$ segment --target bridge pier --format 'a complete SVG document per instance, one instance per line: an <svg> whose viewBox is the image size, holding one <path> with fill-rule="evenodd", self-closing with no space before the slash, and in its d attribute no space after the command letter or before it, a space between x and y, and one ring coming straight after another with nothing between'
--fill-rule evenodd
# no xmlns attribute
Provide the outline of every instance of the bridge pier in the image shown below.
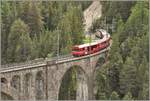
<svg viewBox="0 0 150 101"><path fill-rule="evenodd" d="M94 74L92 72L90 76L89 74L88 81L88 100L94 100L95 99L94 94Z"/></svg>
<svg viewBox="0 0 150 101"><path fill-rule="evenodd" d="M20 99L25 99L24 96L24 84L23 86L24 82L23 77L24 77L22 73L20 76L21 77L20 80L21 87L20 88L21 92L20 90Z"/></svg>
<svg viewBox="0 0 150 101"><path fill-rule="evenodd" d="M81 74L81 71L77 71L77 75L76 73L77 79L77 87L76 96L76 100L88 100L88 91L87 78L83 72L83 70Z"/></svg>

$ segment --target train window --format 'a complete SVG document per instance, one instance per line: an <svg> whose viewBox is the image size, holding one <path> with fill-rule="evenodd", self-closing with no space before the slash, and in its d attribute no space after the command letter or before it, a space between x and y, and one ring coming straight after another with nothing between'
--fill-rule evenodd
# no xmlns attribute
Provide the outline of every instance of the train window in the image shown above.
<svg viewBox="0 0 150 101"><path fill-rule="evenodd" d="M97 47L96 46L95 44L93 47L92 45L92 49Z"/></svg>
<svg viewBox="0 0 150 101"><path fill-rule="evenodd" d="M74 48L73 51L80 51L80 49L76 48Z"/></svg>
<svg viewBox="0 0 150 101"><path fill-rule="evenodd" d="M80 51L83 51L84 49L85 48L81 48Z"/></svg>
<svg viewBox="0 0 150 101"><path fill-rule="evenodd" d="M84 47L84 50L87 51L88 51L88 47Z"/></svg>
<svg viewBox="0 0 150 101"><path fill-rule="evenodd" d="M90 46L86 48L88 49L86 50L90 51L91 50Z"/></svg>

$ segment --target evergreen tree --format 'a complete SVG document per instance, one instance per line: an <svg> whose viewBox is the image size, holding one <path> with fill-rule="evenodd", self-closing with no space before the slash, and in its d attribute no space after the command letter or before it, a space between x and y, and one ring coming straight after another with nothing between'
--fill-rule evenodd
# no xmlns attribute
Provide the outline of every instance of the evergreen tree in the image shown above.
<svg viewBox="0 0 150 101"><path fill-rule="evenodd" d="M45 28L46 28L52 31L55 30L56 30L58 24L62 18L64 12L65 14L66 10L67 6L66 8L67 3L65 2L44 2L43 0L42 6L43 6L42 10L43 20L45 23L44 22Z"/></svg>
<svg viewBox="0 0 150 101"><path fill-rule="evenodd" d="M119 92L119 79L120 71L122 67L123 63L122 55L120 53L119 42L118 37L120 33L119 33L123 28L124 25L122 20L121 20L117 23L120 25L117 30L117 34L116 32L112 37L113 42L111 48L110 52L109 61L110 61L108 65L109 65L108 74L107 73L109 81L110 82L108 82L110 86L112 92L113 91Z"/></svg>
<svg viewBox="0 0 150 101"><path fill-rule="evenodd" d="M132 95L134 91L136 86L136 69L133 59L131 57L127 57L127 59L124 65L123 66L122 70L121 68L120 77L120 93L123 94L128 93L126 92L131 91Z"/></svg>
<svg viewBox="0 0 150 101"><path fill-rule="evenodd" d="M139 87L138 91L135 92L138 93L138 99L140 100L144 99L142 100L146 99L144 100L148 99L148 96L146 95L150 94L147 92L149 91L144 88L148 87L149 82L148 75L149 74L148 67L148 61L147 61L145 56L144 56L141 63L138 68L137 71L137 77L138 89Z"/></svg>
<svg viewBox="0 0 150 101"><path fill-rule="evenodd" d="M82 16L81 7L79 6L75 7L77 6L72 6L70 3L70 6L68 6L67 10L63 17L58 25L58 31L59 29L61 33L60 34L60 44L61 42L60 47L64 50L60 50L63 52L61 53L67 53L71 51L71 49L72 45L77 44L81 44L83 40L84 36L83 38L83 27ZM68 40L64 42L64 39L66 39Z"/></svg>
<svg viewBox="0 0 150 101"><path fill-rule="evenodd" d="M106 80L107 82L106 77L106 76L107 75L103 74L102 70L100 70L95 74L97 74L96 77L96 82L95 86L97 89L95 90L97 90L95 98L97 99L95 100L105 100L106 98L106 94L104 93L108 93L106 91L107 86L106 82L107 84Z"/></svg>
<svg viewBox="0 0 150 101"><path fill-rule="evenodd" d="M7 61L7 52L8 42L8 38L10 30L11 25L15 19L17 17L15 16L14 15L14 11L13 6L12 4L11 6L12 2L4 1L2 2L1 3L1 23L2 21L1 28L1 50L2 60L2 64L6 63Z"/></svg>
<svg viewBox="0 0 150 101"><path fill-rule="evenodd" d="M21 17L23 21L27 24L28 24L30 31L30 35L32 39L35 35L38 35L39 37L40 32L41 32L43 27L43 23L42 19L41 12L38 5L40 5L36 2L32 1L32 3L30 0L29 2L25 2L23 7L22 16L23 17Z"/></svg>
<svg viewBox="0 0 150 101"><path fill-rule="evenodd" d="M9 62L17 62L24 61L28 59L30 59L31 52L32 48L32 42L29 36L28 26L22 21L19 19L17 20L12 24L10 32L8 39L8 47L7 52L8 56L7 58Z"/></svg>
<svg viewBox="0 0 150 101"><path fill-rule="evenodd" d="M43 31L39 36L39 38L35 37L34 36L33 42L34 40L34 48L33 53L34 51L33 56L34 57L39 57L40 58L41 57L46 58L48 54L52 54L52 57L55 53L56 55L57 49L57 36L58 32L55 31L51 32L47 30Z"/></svg>
<svg viewBox="0 0 150 101"><path fill-rule="evenodd" d="M133 37L132 38L136 36L142 36L143 33L145 33L143 29L144 27L144 26L148 25L148 9L146 8L147 2L137 2L135 6L132 8L132 12L130 17L128 19L126 23L124 31L123 31L121 35L120 33L120 42L122 42L129 37Z"/></svg>

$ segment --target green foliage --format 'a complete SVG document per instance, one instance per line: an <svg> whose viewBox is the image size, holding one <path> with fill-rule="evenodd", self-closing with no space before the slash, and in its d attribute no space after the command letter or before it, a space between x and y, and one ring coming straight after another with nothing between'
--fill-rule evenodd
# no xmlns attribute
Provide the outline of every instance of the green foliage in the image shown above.
<svg viewBox="0 0 150 101"><path fill-rule="evenodd" d="M123 32L122 33L121 35L120 33L120 41L122 42L129 37L133 37L132 38L136 36L142 36L144 32L145 34L147 31L148 30L147 28L148 26L148 10L145 6L148 4L145 2L137 2L135 6L132 8L132 12L130 17L129 17L127 21ZM147 29L146 31L145 29L146 29Z"/></svg>
<svg viewBox="0 0 150 101"><path fill-rule="evenodd" d="M59 29L61 33L60 34L61 39L60 40L60 47L62 48L61 52L63 53L67 53L71 51L71 49L72 45L79 44L81 44L83 41L84 36L83 33L83 23L82 19L83 19L81 8L80 6L73 6L70 4L67 9L67 10L66 14L65 12L59 24L58 25L58 29ZM64 39L68 39L65 41L64 43Z"/></svg>
<svg viewBox="0 0 150 101"><path fill-rule="evenodd" d="M141 99L146 100L148 99L148 95L149 93L147 88L146 90L146 86L148 89L149 83L148 75L148 71L147 71L149 66L148 65L148 61L147 61L145 56L144 56L141 63L138 68L137 71L137 79L138 83L137 81L139 89L138 93L139 91L138 98L139 100L143 100Z"/></svg>
<svg viewBox="0 0 150 101"><path fill-rule="evenodd" d="M103 91L108 90L117 92L120 97L120 99L129 100L134 100L132 99L141 100L148 99L148 93L149 95L148 88L148 73L149 73L148 68L149 54L148 49L149 51L148 40L148 6L148 2L144 1L142 2L138 1L140 2L133 3L131 7L126 6L128 10L130 10L131 10L131 14L130 11L126 11L130 14L128 15L127 20L123 18L121 12L120 14L116 14L118 11L118 7L121 11L122 8L120 9L118 4L109 2L102 3L104 6L103 10L106 10L103 15L111 15L116 17L117 19L117 26L116 24L117 29L114 34L113 32L112 34L112 38L113 42L109 54L109 61L106 65L106 66L100 68L104 68L108 67L105 71L106 71L105 75L106 79L106 83L109 84L107 88L104 87L105 90L101 90ZM99 25L97 24L101 25L100 20L104 21L102 20L103 16L95 26ZM97 77L98 82L101 82L100 77L101 76ZM113 94L107 93L107 98ZM112 14L113 11L115 15ZM100 85L104 83L100 83L99 85ZM100 93L96 93L99 94L100 97ZM125 5L121 4L120 5L124 5L122 7ZM95 97L98 98L99 100L99 97ZM100 89L99 92L101 92Z"/></svg>
<svg viewBox="0 0 150 101"><path fill-rule="evenodd" d="M23 9L22 10L21 19L27 24L28 24L30 32L30 35L32 39L35 35L39 35L42 30L43 26L43 22L42 19L41 12L38 5L40 5L36 2L32 2L31 1L27 2L24 2Z"/></svg>
<svg viewBox="0 0 150 101"><path fill-rule="evenodd" d="M56 44L57 32L55 31L51 32L47 30L46 30L41 33L39 38L35 37L33 43L34 41L34 50L32 51L34 51L33 55L35 56L33 57L37 57L35 58L41 57L45 58L50 52L54 52L52 53L53 55L52 56L56 53L53 53L56 52L57 42Z"/></svg>
<svg viewBox="0 0 150 101"><path fill-rule="evenodd" d="M119 94L118 96L117 92L113 91L110 97L111 100L119 100Z"/></svg>
<svg viewBox="0 0 150 101"><path fill-rule="evenodd" d="M31 59L39 58L43 57L44 58L48 56L49 58L48 54L51 54L52 57L56 55L58 50L61 56L62 55L70 53L71 49L72 49L72 45L76 44L80 44L83 43L84 36L83 31L83 14L82 16L83 9L84 9L91 3L77 2L60 2L56 1L52 2L38 1L40 2L28 1L23 1L19 2L15 1L13 2L9 1L4 2L3 0L2 5L2 59L2 64L9 63L8 59L12 57L11 55L7 54L7 50L10 47L17 44L10 44L13 40L7 37L12 33L12 31L10 34L10 29L13 25L11 24L18 19L20 19L24 22L27 27L28 25L28 29L27 34L28 32L30 38L29 44L30 42L32 43L31 48L32 46L31 53ZM22 57L15 55L14 60L10 59L11 61L12 62L16 62L15 58L18 57L22 58ZM20 46L14 46L14 50L18 50ZM58 48L58 36L60 40L59 43L59 51ZM10 51L12 51L13 50L8 50L9 52L8 53L15 53ZM14 30L18 30L19 29L15 29L19 27L15 27L14 29ZM22 59L19 59L18 62L22 61ZM24 62L26 60L24 59L23 59Z"/></svg>
<svg viewBox="0 0 150 101"><path fill-rule="evenodd" d="M8 46L7 53L9 58L8 59L9 62L13 62L16 61L14 62L24 61L31 58L30 56L31 54L32 46L32 42L29 36L28 26L22 21L19 19L17 20L12 24L10 32L8 39Z"/></svg>
<svg viewBox="0 0 150 101"><path fill-rule="evenodd" d="M98 92L96 96L96 99L103 100L107 100L105 93L100 93Z"/></svg>
<svg viewBox="0 0 150 101"><path fill-rule="evenodd" d="M63 15L63 11L64 13L66 8L65 6L65 3L61 2L63 3L55 2L47 2L43 1L42 4L42 14L44 18L43 21L44 19L44 27L50 30L55 30L57 26Z"/></svg>
<svg viewBox="0 0 150 101"><path fill-rule="evenodd" d="M132 100L133 98L132 99L132 95L129 91L123 98L123 100Z"/></svg>
<svg viewBox="0 0 150 101"><path fill-rule="evenodd" d="M136 82L136 67L135 67L133 59L130 57L128 57L124 65L123 66L123 67L120 74L120 92L123 94L127 93L129 91L135 90L134 89Z"/></svg>
<svg viewBox="0 0 150 101"><path fill-rule="evenodd" d="M93 40L89 37L87 37L82 41L85 43L91 43L92 41Z"/></svg>
<svg viewBox="0 0 150 101"><path fill-rule="evenodd" d="M8 42L8 38L10 30L10 28L13 22L17 17L16 18L17 14L15 13L17 13L15 8L16 6L14 1L13 5L14 3L14 6L10 5L13 3L11 2L3 2L5 1L1 2L1 49L2 55L1 53L2 59L2 64L7 63L7 52Z"/></svg>

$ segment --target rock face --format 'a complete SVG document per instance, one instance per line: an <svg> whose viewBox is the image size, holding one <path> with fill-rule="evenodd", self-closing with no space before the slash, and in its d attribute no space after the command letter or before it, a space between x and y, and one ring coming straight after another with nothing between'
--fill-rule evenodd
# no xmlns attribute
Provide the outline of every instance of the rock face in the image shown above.
<svg viewBox="0 0 150 101"><path fill-rule="evenodd" d="M93 1L93 2L84 12L84 19L85 23L84 21L85 27L85 33L87 33L88 32L90 27L91 27L93 21L96 19L100 18L102 14L102 6L100 2L101 1Z"/></svg>

